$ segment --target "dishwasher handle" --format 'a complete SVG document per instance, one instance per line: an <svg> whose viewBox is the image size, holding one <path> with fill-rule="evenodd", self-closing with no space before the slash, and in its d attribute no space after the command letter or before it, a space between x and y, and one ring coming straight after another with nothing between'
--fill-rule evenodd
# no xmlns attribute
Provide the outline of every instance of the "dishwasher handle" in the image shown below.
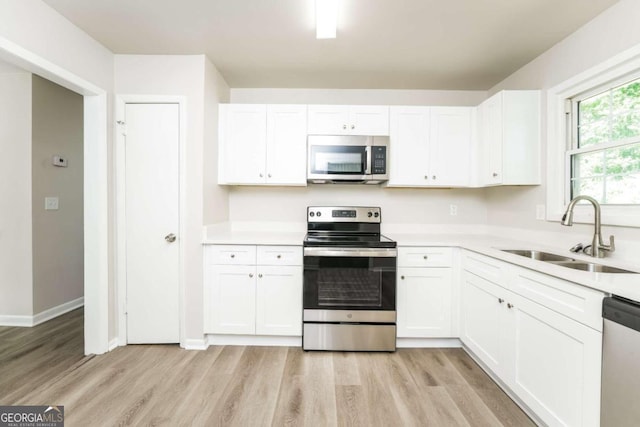
<svg viewBox="0 0 640 427"><path fill-rule="evenodd" d="M636 331L640 331L640 303L632 300L616 296L603 298L603 302L602 317L607 320L620 324Z"/></svg>

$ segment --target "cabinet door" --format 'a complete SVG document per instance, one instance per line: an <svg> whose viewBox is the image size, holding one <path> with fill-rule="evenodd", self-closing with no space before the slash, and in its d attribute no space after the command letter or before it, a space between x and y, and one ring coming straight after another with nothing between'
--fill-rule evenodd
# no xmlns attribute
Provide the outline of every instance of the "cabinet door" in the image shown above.
<svg viewBox="0 0 640 427"><path fill-rule="evenodd" d="M397 291L397 337L451 337L451 322L453 285L451 268L410 268L406 267L397 269L399 277Z"/></svg>
<svg viewBox="0 0 640 427"><path fill-rule="evenodd" d="M306 148L307 126L307 109L305 105L268 105L267 110L266 165L266 184L306 185Z"/></svg>
<svg viewBox="0 0 640 427"><path fill-rule="evenodd" d="M429 184L428 176L427 163L429 152L430 107L397 107L391 106L390 111L390 173L389 186L424 186Z"/></svg>
<svg viewBox="0 0 640 427"><path fill-rule="evenodd" d="M255 307L256 289L255 266L214 265L206 267L210 270L208 276L210 282L205 285L211 287L208 295L210 312L209 317L211 321L209 332L224 334L255 334Z"/></svg>
<svg viewBox="0 0 640 427"><path fill-rule="evenodd" d="M348 132L352 135L364 135L385 136L389 135L389 106L371 106L363 105L361 106L350 106L349 113Z"/></svg>
<svg viewBox="0 0 640 427"><path fill-rule="evenodd" d="M601 333L518 295L510 297L512 308L507 310L514 330L509 347L513 350L509 358L511 377L506 381L517 395L548 425L599 426L601 355L602 337Z"/></svg>
<svg viewBox="0 0 640 427"><path fill-rule="evenodd" d="M266 142L266 106L250 104L222 104L221 109L221 118L219 172L220 183L237 184L260 184L265 182Z"/></svg>
<svg viewBox="0 0 640 427"><path fill-rule="evenodd" d="M349 119L349 107L344 105L308 105L308 134L313 135L341 135L349 133L348 125Z"/></svg>
<svg viewBox="0 0 640 427"><path fill-rule="evenodd" d="M482 182L486 185L494 185L502 183L503 177L503 169L502 165L503 159L502 151L503 139L503 100L502 93L498 93L481 104L480 109L480 122L481 126L480 135L481 157L483 164L481 168L483 176Z"/></svg>
<svg viewBox="0 0 640 427"><path fill-rule="evenodd" d="M471 107L432 107L431 112L429 156L429 184L439 186L468 186L470 182L471 142Z"/></svg>
<svg viewBox="0 0 640 427"><path fill-rule="evenodd" d="M302 336L302 266L258 266L256 321L256 335Z"/></svg>
<svg viewBox="0 0 640 427"><path fill-rule="evenodd" d="M461 339L465 345L495 373L502 377L504 373L504 364L506 340L504 336L503 324L505 319L506 290L468 271L463 271L462 296L463 303L462 308L462 328Z"/></svg>

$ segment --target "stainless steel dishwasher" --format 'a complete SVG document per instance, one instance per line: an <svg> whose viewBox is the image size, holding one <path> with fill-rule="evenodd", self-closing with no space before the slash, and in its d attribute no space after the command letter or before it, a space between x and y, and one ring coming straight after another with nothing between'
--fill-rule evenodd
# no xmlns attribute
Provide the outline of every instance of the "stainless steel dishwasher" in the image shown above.
<svg viewBox="0 0 640 427"><path fill-rule="evenodd" d="M611 427L638 426L640 422L640 405L638 401L640 394L640 303L614 296L603 299L603 317L604 321L603 340L601 415L601 427Z"/></svg>

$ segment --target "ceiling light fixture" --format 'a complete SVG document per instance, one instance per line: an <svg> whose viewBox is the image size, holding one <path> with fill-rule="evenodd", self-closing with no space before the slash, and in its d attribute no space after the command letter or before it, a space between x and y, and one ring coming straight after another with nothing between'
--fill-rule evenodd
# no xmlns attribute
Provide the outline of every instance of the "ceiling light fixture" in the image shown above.
<svg viewBox="0 0 640 427"><path fill-rule="evenodd" d="M337 17L338 9L338 0L315 0L316 10L316 38L319 39L336 38Z"/></svg>

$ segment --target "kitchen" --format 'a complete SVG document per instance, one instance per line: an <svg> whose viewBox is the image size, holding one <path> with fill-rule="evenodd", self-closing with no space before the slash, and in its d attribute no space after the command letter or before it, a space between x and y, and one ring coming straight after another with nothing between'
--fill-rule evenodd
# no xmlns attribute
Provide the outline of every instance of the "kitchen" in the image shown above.
<svg viewBox="0 0 640 427"><path fill-rule="evenodd" d="M186 247L183 306L187 308L184 321L183 345L201 345L203 337L202 278L202 227L217 223L233 223L247 233L260 222L268 222L270 229L300 233L299 243L304 235L306 207L314 205L338 206L381 206L383 217L383 234L413 233L417 224L423 233L442 232L443 226L449 226L455 234L479 230L509 236L517 235L523 241L557 242L554 246L563 252L579 241L591 241L592 225L577 225L565 228L554 222L535 219L538 205L552 206L547 202L547 186L447 189L396 189L386 188L318 186L300 187L225 187L217 185L216 152L217 118L218 103L305 104L453 106L477 106L489 96L486 90L445 92L440 90L292 89L257 89L229 88L207 58L130 55L117 55L113 58L99 47L83 48L95 61L83 60L45 48L8 22L4 36L96 83L116 94L161 94L186 96L189 107L187 136L190 149L185 153L189 168L186 179L190 184L185 195L189 214L182 239ZM538 59L489 90L491 94L503 89L549 89L637 44L632 17L637 16L637 7L631 2L620 2ZM634 264L633 256L639 237L636 227L605 227L604 236L615 235L617 248L610 260ZM111 305L97 311L104 318L100 323L99 345L90 352L101 353L118 337L117 320ZM70 34L58 18L45 19L50 12L37 9L47 25L60 25L69 46L79 46L86 36ZM9 12L26 19L33 15L32 6L13 6ZM98 302L118 298L112 281ZM608 41L594 48L590 42L595 33ZM546 126L541 131L544 151L546 137ZM544 98L541 122L546 121ZM451 215L451 205L456 206L457 215ZM114 69L116 74L109 76L105 70ZM255 205L274 208L256 210Z"/></svg>

